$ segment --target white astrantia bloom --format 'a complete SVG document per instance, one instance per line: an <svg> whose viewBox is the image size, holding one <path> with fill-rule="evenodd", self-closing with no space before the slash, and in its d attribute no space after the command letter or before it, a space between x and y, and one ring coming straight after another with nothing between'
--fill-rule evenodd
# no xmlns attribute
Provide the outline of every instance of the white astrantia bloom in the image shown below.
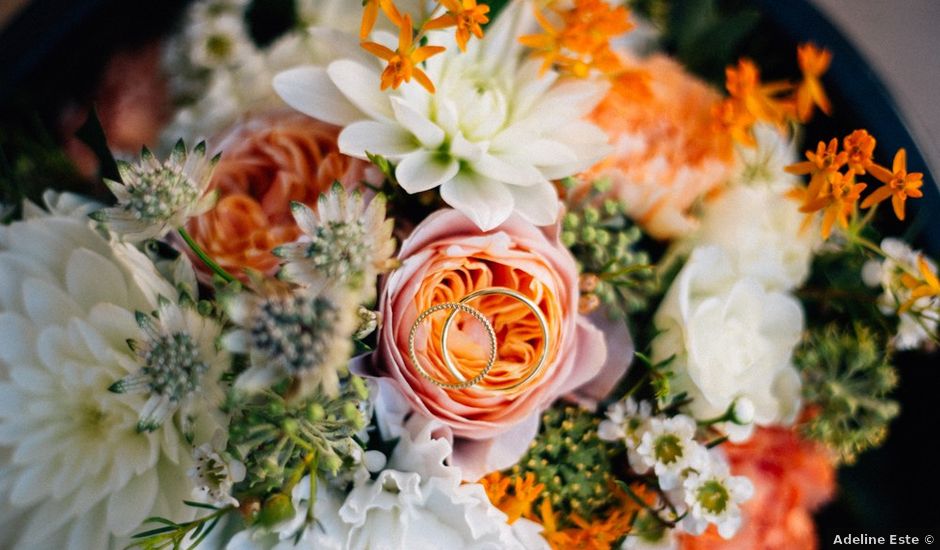
<svg viewBox="0 0 940 550"><path fill-rule="evenodd" d="M109 389L116 393L138 393L148 397L140 413L137 429L141 431L153 431L162 426L165 420L179 411L182 430L190 439L193 419L222 405L224 395L219 380L230 361L227 353L217 348L217 340L221 333L221 326L216 321L199 315L193 304L179 305L161 296L158 300L158 310L152 314L136 311L135 319L144 336L140 339L127 342L137 354L139 369L112 384Z"/></svg>
<svg viewBox="0 0 940 550"><path fill-rule="evenodd" d="M792 361L792 354L802 335L803 311L799 301L786 293L767 290L756 278L739 276L725 252L718 246L704 246L695 249L668 291L653 320L659 332L652 342L653 361L657 362L675 356L669 368L676 374L670 387L674 395L685 391L692 400L687 409L695 419L708 420L723 417L739 398L747 398L753 406L754 424L744 426L730 422L721 426L735 442L748 438L754 426L793 422L800 405L800 379Z"/></svg>
<svg viewBox="0 0 940 550"><path fill-rule="evenodd" d="M107 185L118 201L116 206L98 210L91 215L95 220L106 224L111 232L130 242L161 238L171 231L184 226L188 219L203 214L214 206L218 193L209 191L210 176L220 156L208 158L205 141L200 143L190 153L180 139L167 160L162 163L145 147L137 164L118 161L118 169L123 183L105 179Z"/></svg>
<svg viewBox="0 0 940 550"><path fill-rule="evenodd" d="M750 499L754 492L753 484L747 477L730 475L727 464L720 460L712 460L710 467L702 472L690 472L682 484L685 495L685 503L688 508L687 514L681 523L683 529L694 535L702 534L709 524L715 524L721 537L728 540L736 534L742 523L740 504Z"/></svg>
<svg viewBox="0 0 940 550"><path fill-rule="evenodd" d="M226 434L219 429L213 436L211 441L203 444L193 450L193 466L186 472L194 485L192 496L198 501L221 507L228 506L239 506L238 502L231 494L233 485L243 480L246 475L246 468L243 463L225 454L226 440Z"/></svg>
<svg viewBox="0 0 940 550"><path fill-rule="evenodd" d="M936 334L940 317L940 299L928 296L922 297L915 301L909 310L899 313L900 306L910 300L911 290L902 283L902 278L905 274L919 276L918 260L922 257L922 252L913 250L907 243L895 238L884 238L881 243L881 248L886 257L883 261L870 260L863 266L862 277L867 286L882 288L883 292L879 300L879 309L886 315L898 315L899 323L893 342L898 350L910 350L917 349L930 340L932 334ZM936 273L936 265L931 259L923 257L931 269Z"/></svg>
<svg viewBox="0 0 940 550"><path fill-rule="evenodd" d="M158 295L171 296L175 289L157 273L151 261L130 245L105 240L86 217L86 208L74 199L49 197L54 211L70 212L41 215L37 206L26 207L27 220L0 227L0 525L12 518L21 518L15 529L0 530L0 547L13 549L56 548L97 549L125 546L125 537L138 528L145 518L157 515L179 521L191 519L194 511L180 504L191 492L185 474L192 461L184 436L175 424L168 422L160 432L138 432L139 412L146 403L145 395L109 393L108 386L140 368L136 356L127 346L127 339L141 340L143 335L134 318L134 311L155 309ZM196 425L198 437L206 437L219 427L216 417L204 414Z"/></svg>
<svg viewBox="0 0 940 550"><path fill-rule="evenodd" d="M346 366L352 350L351 336L356 330L356 303L346 292L316 292L278 282L267 282L259 287L259 292L243 292L224 301L230 320L239 328L223 336L223 345L232 352L248 354L251 366L236 379L234 388L248 392L260 391L279 381L289 377L300 383L300 394L307 394L319 388L330 397L336 395L339 389L339 377L347 371Z"/></svg>
<svg viewBox="0 0 940 550"><path fill-rule="evenodd" d="M525 1L512 2L488 28L484 39L470 42L464 54L456 45L452 33L432 33L431 43L447 46L447 51L427 60L423 68L437 88L431 95L415 81L385 92L380 90L381 62L360 55L331 62L325 66L301 66L276 75L273 86L288 105L310 116L344 127L338 139L341 152L364 160L371 154L382 156L396 164L395 179L407 193L417 193L439 187L443 200L469 217L484 231L498 226L515 211L535 225L548 225L555 221L561 206L551 180L573 175L600 160L608 150L606 133L584 119L607 92L608 83L586 79L563 79L552 70L540 75L540 60L524 59L525 50L517 38L532 29L532 13ZM376 32L376 40L388 43L390 38Z"/></svg>
<svg viewBox="0 0 940 550"><path fill-rule="evenodd" d="M315 292L331 286L347 287L358 294L365 293L361 302L370 301L374 296L375 278L390 267L391 258L395 251L394 220L386 218L385 195L376 195L367 206L359 191L348 193L339 183L335 183L329 192L320 194L316 211L299 202L291 203L291 210L298 227L304 233L294 242L280 246L272 251L275 255L286 260L281 272L282 278L306 287Z"/></svg>
<svg viewBox="0 0 940 550"><path fill-rule="evenodd" d="M293 535L302 528L299 546L334 549L361 550L380 548L387 550L436 550L442 548L455 548L481 550L526 550L547 549L548 545L540 535L540 525L523 518L509 525L505 514L491 504L481 484L462 483L460 469L444 464L451 451L450 441L432 436L437 424L422 417L413 417L408 426L397 432L400 438L384 469L373 480L368 474L359 476L348 495L337 494L319 482L314 515L319 525L304 525L309 487L307 479L295 489L294 502L297 513L296 518L277 528L279 534L249 531L237 535L227 550L285 550L295 547Z"/></svg>
<svg viewBox="0 0 940 550"><path fill-rule="evenodd" d="M631 458L631 466L638 472L645 472L652 468L658 477L661 488L668 491L674 489L687 469L701 469L708 463L707 452L703 446L695 441L696 421L686 415L678 415L670 418L656 417L649 419L647 429L643 431L635 456L638 460Z"/></svg>

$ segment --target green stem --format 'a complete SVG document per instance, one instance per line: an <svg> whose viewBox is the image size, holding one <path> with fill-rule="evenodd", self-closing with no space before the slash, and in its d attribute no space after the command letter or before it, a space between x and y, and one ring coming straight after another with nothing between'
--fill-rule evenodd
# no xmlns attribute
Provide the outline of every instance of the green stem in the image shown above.
<svg viewBox="0 0 940 550"><path fill-rule="evenodd" d="M202 248L198 245L185 229L181 227L178 231L180 235L186 243L205 265L228 283L235 282L237 279L229 273L204 252Z"/></svg>

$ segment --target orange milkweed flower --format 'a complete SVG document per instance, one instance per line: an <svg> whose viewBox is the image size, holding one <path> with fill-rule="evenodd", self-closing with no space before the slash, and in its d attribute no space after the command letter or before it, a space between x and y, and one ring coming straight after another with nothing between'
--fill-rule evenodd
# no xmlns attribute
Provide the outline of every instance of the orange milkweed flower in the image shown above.
<svg viewBox="0 0 940 550"><path fill-rule="evenodd" d="M838 139L834 138L827 144L823 141L819 142L815 152L810 150L805 153L807 160L787 166L784 171L796 175L811 175L809 186L805 197L810 200L814 199L825 192L830 179L848 162L848 154L844 151L838 151Z"/></svg>
<svg viewBox="0 0 940 550"><path fill-rule="evenodd" d="M837 221L842 228L848 228L848 216L853 212L862 192L868 185L856 182L854 170L849 169L845 173L835 172L829 178L829 189L815 198L807 197L808 201L800 208L800 212L811 213L821 210L825 210L822 223L822 237L827 240L831 234L833 226Z"/></svg>
<svg viewBox="0 0 940 550"><path fill-rule="evenodd" d="M381 89L385 90L389 88L396 89L404 82L409 82L413 78L430 93L434 93L435 89L429 77L417 65L431 57L444 51L445 47L435 46L423 46L415 48L413 42L413 28L410 15L406 13L401 19L398 48L394 51L380 44L373 42L362 42L361 47L376 56L387 61L387 65L381 76Z"/></svg>
<svg viewBox="0 0 940 550"><path fill-rule="evenodd" d="M799 45L797 52L798 63L803 74L803 79L796 91L796 108L798 120L805 122L811 118L813 106L818 106L826 115L831 114L831 104L819 78L829 69L833 55L827 50L818 48L811 43Z"/></svg>
<svg viewBox="0 0 940 550"><path fill-rule="evenodd" d="M363 12L360 29L360 39L365 39L370 34L376 23L378 16L380 0L365 0L363 6Z"/></svg>
<svg viewBox="0 0 940 550"><path fill-rule="evenodd" d="M867 170L871 167L873 154L876 143L876 139L863 129L857 129L843 139L843 147L847 155L847 160L848 166L854 170L859 175L865 175Z"/></svg>
<svg viewBox="0 0 940 550"><path fill-rule="evenodd" d="M534 473L528 472L523 476L505 476L499 472L492 472L479 481L484 486L491 503L507 515L507 523L511 524L523 517L527 518L531 517L533 503L540 497L545 485L541 483L536 484L536 479Z"/></svg>
<svg viewBox="0 0 940 550"><path fill-rule="evenodd" d="M792 88L791 84L784 82L773 82L765 84L761 82L759 69L753 61L746 59L740 59L736 68L732 66L726 67L726 88L731 96L741 102L744 109L756 119L782 126L786 120L786 108L776 97Z"/></svg>
<svg viewBox="0 0 940 550"><path fill-rule="evenodd" d="M876 164L871 165L869 169L872 175L885 184L876 190L863 201L862 208L868 208L885 200L890 197L894 211L899 220L905 220L905 206L907 197L919 198L924 195L920 189L923 184L923 174L918 172L907 173L906 164L906 150L902 148L897 151L893 161L892 172Z"/></svg>
<svg viewBox="0 0 940 550"><path fill-rule="evenodd" d="M899 309L899 313L903 313L911 309L918 300L925 297L935 298L940 297L940 280L922 254L918 259L918 267L921 277L921 279L907 273L902 276L901 281L903 285L911 291L910 297Z"/></svg>
<svg viewBox="0 0 940 550"><path fill-rule="evenodd" d="M487 14L491 8L485 4L478 5L476 0L440 0L441 4L447 9L448 13L432 20L425 24L424 28L428 30L442 29L456 26L456 40L461 51L466 51L466 47L471 35L479 39L483 38L482 24L486 24L489 20Z"/></svg>

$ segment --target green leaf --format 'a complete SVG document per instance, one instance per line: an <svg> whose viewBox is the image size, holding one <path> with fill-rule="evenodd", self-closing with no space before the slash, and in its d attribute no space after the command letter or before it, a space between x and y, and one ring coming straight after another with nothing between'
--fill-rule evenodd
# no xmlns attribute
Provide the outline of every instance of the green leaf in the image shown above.
<svg viewBox="0 0 940 550"><path fill-rule="evenodd" d="M89 113L88 118L83 126L77 131L75 135L92 150L99 160L100 166L100 177L120 181L121 181L116 162L114 157L108 145L105 133L96 109L92 109Z"/></svg>

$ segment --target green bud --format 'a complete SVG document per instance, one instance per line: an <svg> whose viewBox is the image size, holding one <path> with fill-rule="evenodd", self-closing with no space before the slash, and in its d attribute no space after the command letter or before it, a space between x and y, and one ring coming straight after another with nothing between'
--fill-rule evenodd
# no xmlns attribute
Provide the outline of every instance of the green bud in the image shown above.
<svg viewBox="0 0 940 550"><path fill-rule="evenodd" d="M600 213L596 208L592 207L588 207L584 209L583 215L585 223L592 225L597 223L600 219Z"/></svg>
<svg viewBox="0 0 940 550"><path fill-rule="evenodd" d="M307 413L308 419L312 422L319 422L323 420L326 416L326 412L324 408L321 404L317 403L311 403L308 408Z"/></svg>
<svg viewBox="0 0 940 550"><path fill-rule="evenodd" d="M570 231L563 231L560 236L561 241L563 245L567 248L573 246L576 242L577 238L574 232Z"/></svg>
<svg viewBox="0 0 940 550"><path fill-rule="evenodd" d="M596 236L596 229L591 226L584 226L581 231L581 240L587 243L592 243Z"/></svg>
<svg viewBox="0 0 940 550"><path fill-rule="evenodd" d="M334 454L329 455L325 456L320 459L320 469L321 469L335 475L343 464L341 458Z"/></svg>
<svg viewBox="0 0 940 550"><path fill-rule="evenodd" d="M298 432L299 428L299 424L296 419L292 418L286 418L282 423L281 428L284 433L290 435L294 435Z"/></svg>
<svg viewBox="0 0 940 550"><path fill-rule="evenodd" d="M580 223L580 219L576 214L572 212L567 212L563 218L562 224L564 229L574 229L578 227Z"/></svg>
<svg viewBox="0 0 940 550"><path fill-rule="evenodd" d="M350 384L357 397L361 399L367 399L369 395L368 387L363 379L357 376L352 376L350 379Z"/></svg>
<svg viewBox="0 0 940 550"><path fill-rule="evenodd" d="M598 230L597 235L595 241L599 246L605 246L609 244L611 239L611 236L609 232L605 230Z"/></svg>
<svg viewBox="0 0 940 550"><path fill-rule="evenodd" d="M296 513L291 500L290 496L283 493L276 493L265 500L259 513L256 518L256 523L266 527L271 527L289 519L293 518Z"/></svg>

